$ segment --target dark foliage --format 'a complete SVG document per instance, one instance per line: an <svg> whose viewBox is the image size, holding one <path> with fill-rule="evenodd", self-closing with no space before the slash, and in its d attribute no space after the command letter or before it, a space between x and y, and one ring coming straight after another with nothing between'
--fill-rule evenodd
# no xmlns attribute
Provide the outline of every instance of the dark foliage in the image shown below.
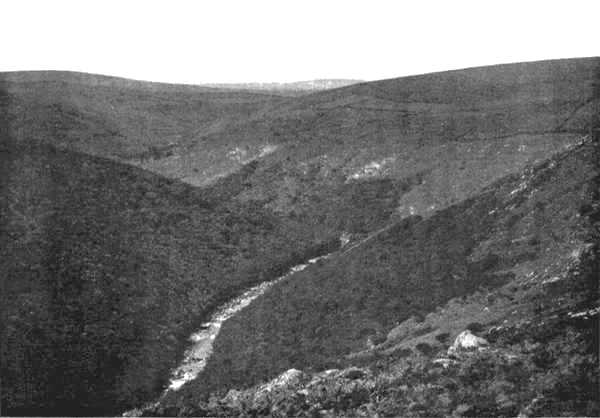
<svg viewBox="0 0 600 418"><path fill-rule="evenodd" d="M332 248L326 241L316 242L299 227L285 227L261 208L208 203L205 194L186 185L116 163L42 146L25 147L4 143L7 148L0 158L7 171L2 180L4 203L1 216L1 273L3 277L3 312L7 320L2 343L3 411L12 414L111 414L141 403L157 394L182 352L188 333L217 306L247 287L283 273L288 267Z"/></svg>

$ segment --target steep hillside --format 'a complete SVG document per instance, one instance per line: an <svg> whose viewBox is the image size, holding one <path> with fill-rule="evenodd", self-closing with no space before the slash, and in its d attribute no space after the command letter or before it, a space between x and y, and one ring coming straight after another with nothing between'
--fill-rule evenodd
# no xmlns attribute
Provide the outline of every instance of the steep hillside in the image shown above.
<svg viewBox="0 0 600 418"><path fill-rule="evenodd" d="M253 161L259 161L257 173L246 182L249 189L241 198L265 200L284 211L281 200L312 196L307 181L317 182L324 187L339 187L341 182L362 177L388 177L402 179L426 170L430 179L418 194L419 200L428 200L419 211L440 203L423 197L443 191L446 196L437 200L459 200L481 186L467 181L475 170L487 185L493 172L521 170L524 162L547 156L546 150L573 140L573 135L587 131L599 99L593 93L600 66L600 58L589 58L484 67L364 83L293 98L241 90L237 91L188 86L175 86L69 73L8 73L0 76L0 90L5 91L3 102L11 102L7 112L13 137L29 141L35 138L90 153L119 159L195 185L209 184ZM456 191L449 191L439 170L449 170L458 185ZM431 156L453 155L439 168L440 160ZM516 168L506 161L516 160Z"/></svg>
<svg viewBox="0 0 600 418"><path fill-rule="evenodd" d="M246 178L244 190L236 199L257 201L279 213L304 216L309 220L322 218L325 226L355 233L365 232L361 224L353 225L348 216L338 216L340 209L355 207L350 201L343 198L345 189L359 183L389 184L377 205L386 214L385 220L375 226L382 226L392 214L400 217L416 214L424 216L478 193L483 187L508 174L521 171L526 164L546 158L583 134L588 134L599 103L597 88L600 71L600 59L586 59L486 67L367 83L305 96L241 122L226 126L219 132L206 136L198 146L198 150L223 148L221 154L232 151L244 156L246 140L258 138L274 152L258 160L256 170ZM411 192L399 197L392 192L402 181L417 181ZM195 162L196 150L190 145L188 157L182 156L183 161ZM318 210L313 210L313 202L322 203ZM160 170L161 161L157 161L155 169Z"/></svg>
<svg viewBox="0 0 600 418"><path fill-rule="evenodd" d="M522 170L527 164L544 159L588 133L599 105L597 89L600 66L599 58L591 58L484 67L359 84L292 98L246 91L214 90L199 87L175 86L60 73L3 76L11 136L24 141L38 140L126 162L200 187L219 182L222 193L239 202L249 202L332 234L350 233L358 237L408 215L427 215L478 193L483 187L504 176Z"/></svg>
<svg viewBox="0 0 600 418"><path fill-rule="evenodd" d="M187 335L219 305L248 287L283 272L289 267L326 249L326 237L314 235L300 225L288 222L284 225L274 216L252 205L225 205L211 199L209 190L202 190L137 169L106 160L44 146L18 145L5 140L1 145L0 272L2 279L2 380L3 414L113 414L151 398L159 392L182 353Z"/></svg>
<svg viewBox="0 0 600 418"><path fill-rule="evenodd" d="M489 186L481 194L426 218L412 217L398 223L365 244L304 271L274 287L265 296L226 323L215 343L215 352L204 373L153 411L162 414L277 414L374 415L447 415L460 406L462 415L517 415L520 411L545 415L596 415L599 411L597 375L585 371L598 369L598 221L599 149L594 144L576 147ZM494 345L494 349L474 356L445 358L442 353L465 328L485 335ZM293 367L310 373L299 378L293 371L269 384L274 390L259 386L244 392L226 391L264 382ZM363 370L314 373L320 370L352 366L362 366Z"/></svg>
<svg viewBox="0 0 600 418"><path fill-rule="evenodd" d="M111 158L138 162L172 155L173 148L201 133L210 132L230 119L239 120L279 97L275 95L237 91L225 91L203 87L174 85L136 81L88 74L61 72L0 73L0 89L4 114L13 140L43 143Z"/></svg>
<svg viewBox="0 0 600 418"><path fill-rule="evenodd" d="M39 141L111 158L201 187L219 182L220 194L238 202L250 203L332 234L350 233L358 237L408 215L427 215L478 193L483 187L510 173L520 172L527 164L544 159L588 133L599 105L597 90L600 71L600 58L588 58L475 68L359 84L292 98L246 91L214 90L204 87L166 85L71 73L2 74L0 88L11 137L23 142Z"/></svg>

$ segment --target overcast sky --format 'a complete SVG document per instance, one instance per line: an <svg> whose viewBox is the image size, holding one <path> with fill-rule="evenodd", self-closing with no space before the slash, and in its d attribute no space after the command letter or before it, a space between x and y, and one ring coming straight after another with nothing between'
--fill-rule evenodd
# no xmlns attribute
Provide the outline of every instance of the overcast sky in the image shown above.
<svg viewBox="0 0 600 418"><path fill-rule="evenodd" d="M226 0L166 1L1 0L0 5L0 71L53 69L90 72L146 80L186 83L296 81L320 78L347 78L371 80L450 69L510 62L600 55L600 37L598 25L600 0L538 1L430 1L274 0L230 1Z"/></svg>

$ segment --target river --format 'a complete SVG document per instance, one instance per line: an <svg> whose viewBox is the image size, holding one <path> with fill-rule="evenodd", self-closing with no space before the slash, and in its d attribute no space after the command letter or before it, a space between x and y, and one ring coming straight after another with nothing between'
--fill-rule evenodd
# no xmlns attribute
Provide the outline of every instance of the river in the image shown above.
<svg viewBox="0 0 600 418"><path fill-rule="evenodd" d="M287 273L270 281L263 282L251 288L239 296L220 306L212 315L209 321L203 323L197 331L192 334L189 338L191 344L184 354L184 358L178 366L172 371L168 386L154 405L161 401L170 391L177 391L186 383L196 378L205 367L212 352L214 342L224 322L241 311L274 285L296 273L306 269L309 265L314 264L321 260L329 258L333 253L309 259L306 263L296 265L289 269ZM139 416L142 410L134 409L124 413L123 416Z"/></svg>

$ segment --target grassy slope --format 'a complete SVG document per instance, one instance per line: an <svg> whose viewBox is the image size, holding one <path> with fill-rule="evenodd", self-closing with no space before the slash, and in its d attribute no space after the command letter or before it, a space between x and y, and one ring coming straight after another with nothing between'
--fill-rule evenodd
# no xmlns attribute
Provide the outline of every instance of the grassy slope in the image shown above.
<svg viewBox="0 0 600 418"><path fill-rule="evenodd" d="M145 83L97 76L62 73L9 74L2 77L8 105L11 136L26 141L37 139L116 159L195 185L213 184L234 173L219 186L228 198L257 205L334 235L345 231L361 235L412 213L424 216L478 193L481 188L503 176L522 170L526 164L546 158L588 131L590 118L598 101L592 87L600 67L600 59L592 58L475 68L360 84L293 98L258 93ZM381 166L360 180L351 178L375 163Z"/></svg>
<svg viewBox="0 0 600 418"><path fill-rule="evenodd" d="M21 141L49 143L60 147L137 164L141 164L173 155L174 149L204 133L211 132L227 121L243 119L269 103L278 101L282 98L272 94L222 90L199 87L144 82L78 73L50 72L0 73L0 86L8 109L6 114L12 137Z"/></svg>
<svg viewBox="0 0 600 418"><path fill-rule="evenodd" d="M0 268L6 292L3 296L7 326L2 355L3 397L10 413L47 414L114 413L153 397L176 362L188 333L214 308L246 287L273 277L317 251L321 238L290 222L284 226L272 215L257 207L214 202L208 190L198 190L184 184L114 162L44 146L17 146L5 141L2 145L1 263Z"/></svg>
<svg viewBox="0 0 600 418"><path fill-rule="evenodd" d="M476 194L485 186L506 175L521 171L527 164L544 159L589 131L591 116L599 101L593 93L593 84L600 72L600 59L585 59L487 67L367 83L286 100L258 111L247 118L226 122L216 131L204 134L189 143L175 160L154 160L148 167L159 172L177 173L191 183L208 181L220 170L236 168L227 153L238 148L250 158L263 146L271 145L275 151L256 160L250 170L240 177L238 190L231 196L240 201L253 201L284 216L296 217L316 228L326 228L336 233L346 231L360 235L381 227L389 221L414 213L424 216ZM351 176L366 172L366 176L359 180ZM376 162L381 168L369 171Z"/></svg>
<svg viewBox="0 0 600 418"><path fill-rule="evenodd" d="M444 210L425 220L409 218L359 248L303 272L274 288L240 315L227 322L215 343L215 352L204 373L180 394L187 407L195 405L210 391L250 385L266 380L292 367L308 370L321 369L345 364L339 360L344 354L366 350L368 337L377 342L385 341L383 347L391 353L423 343L440 346L433 336L446 333L452 338L472 322L492 324L519 307L520 318L532 317L536 299L518 300L514 293L519 293L531 270L547 278L568 264L572 253L591 237L589 220L579 214L597 198L598 172L598 154L592 145L579 150L537 166L520 175L512 175L489 187L480 195ZM475 313L467 308L442 308L450 299L472 295L480 307ZM386 342L385 335L397 324L416 316L421 323L427 314L436 311L418 334L413 320L393 331ZM486 315L479 299L499 288L504 290L495 294L500 300L495 306L491 297L487 303L495 313Z"/></svg>
<svg viewBox="0 0 600 418"><path fill-rule="evenodd" d="M206 184L237 170L247 161L258 157L261 163L245 198L282 198L282 192L299 198L311 188L300 173L315 170L320 186L339 185L339 178L344 179L369 163L387 158L385 174L394 178L405 178L427 169L435 169L427 159L433 154L459 156L469 149L473 153L458 165L446 168L462 180L474 172L488 174L477 153L485 153L489 171L511 171L512 166L501 161L508 159L522 161L543 157L545 149L569 140L568 134L586 131L593 108L591 86L597 75L600 59L590 58L485 67L365 83L294 98L240 91L218 90L189 86L174 86L68 73L33 73L0 75L0 82L9 93L12 130L17 137L28 140L39 138L90 153L121 159L144 167L163 175L182 179L193 184ZM450 196L458 200L481 187L467 183ZM277 148L273 154L259 158L260 152L268 145ZM299 184L293 192L284 187L283 179ZM432 189L427 186L423 193L437 194L443 187ZM442 177L434 171L430 176L439 183ZM539 134L556 131L562 134L548 137ZM231 154L237 150L241 161ZM277 175L274 179L267 176L275 171Z"/></svg>
<svg viewBox="0 0 600 418"><path fill-rule="evenodd" d="M179 177L193 184L206 184L256 158L246 169L237 172L230 196L238 201L255 203L283 216L301 220L310 228L324 229L336 234L346 231L359 236L412 213L424 216L476 194L485 186L506 175L521 171L527 164L544 159L589 131L591 116L599 102L592 89L600 71L600 59L581 59L486 67L366 83L272 103L245 117L226 120L215 130L201 132L173 151L174 156L147 161L144 166L159 173ZM258 157L266 145L272 147L272 153ZM232 157L232 151L243 157L241 162ZM381 167L368 172L375 162ZM361 180L351 177L366 172Z"/></svg>
<svg viewBox="0 0 600 418"><path fill-rule="evenodd" d="M344 199L344 189L356 181L351 178L370 164L379 163L382 167L366 180L396 182L408 179L418 179L416 186L405 196L389 196L389 200L377 203L388 213L405 216L411 213L426 215L477 193L486 185L508 174L522 170L526 164L545 158L589 129L591 116L598 99L593 93L593 84L600 72L600 59L558 61L487 67L373 82L306 96L263 115L230 127L207 138L218 142L221 134L233 143L249 134L280 146L279 151L261 160L257 170L247 181L249 187L237 198L259 201L281 213L303 213L310 219L320 216L327 218L326 225L364 233L363 225L345 221L348 216L338 216L341 208L353 206L350 199ZM322 202L323 206L313 211L312 201Z"/></svg>

